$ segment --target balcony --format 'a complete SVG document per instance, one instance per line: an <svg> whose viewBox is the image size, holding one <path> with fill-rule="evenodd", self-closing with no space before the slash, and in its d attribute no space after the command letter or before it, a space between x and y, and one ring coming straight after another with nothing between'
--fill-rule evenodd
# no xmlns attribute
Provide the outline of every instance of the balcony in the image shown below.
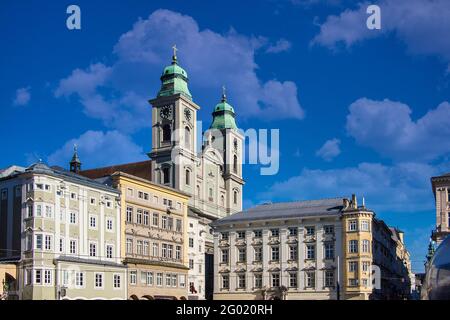
<svg viewBox="0 0 450 320"><path fill-rule="evenodd" d="M240 238L236 239L235 245L238 246L242 246L246 245L246 240L243 238Z"/></svg>
<svg viewBox="0 0 450 320"><path fill-rule="evenodd" d="M262 238L253 238L252 243L252 245L262 245Z"/></svg>
<svg viewBox="0 0 450 320"><path fill-rule="evenodd" d="M304 237L304 242L315 242L316 240L316 235L311 235L305 234Z"/></svg>

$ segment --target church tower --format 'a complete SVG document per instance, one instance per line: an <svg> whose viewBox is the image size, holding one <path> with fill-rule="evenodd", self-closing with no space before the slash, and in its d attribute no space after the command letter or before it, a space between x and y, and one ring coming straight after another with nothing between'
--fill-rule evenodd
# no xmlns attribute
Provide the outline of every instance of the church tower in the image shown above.
<svg viewBox="0 0 450 320"><path fill-rule="evenodd" d="M152 106L152 150L148 155L153 159L152 168L152 180L157 183L169 186L190 193L193 191L192 182L194 176L193 172L195 164L195 159L197 147L196 127L197 111L201 108L193 102L191 94L188 87L188 77L187 73L183 68L179 66L176 53L177 49L174 45L173 50L172 63L164 68L161 78L161 87L156 98L149 101Z"/></svg>
<svg viewBox="0 0 450 320"><path fill-rule="evenodd" d="M221 101L216 105L212 114L213 120L211 126L206 134L207 144L211 144L215 148L219 150L224 161L223 175L227 196L226 203L229 213L233 213L242 210L242 189L244 182L242 176L242 164L243 144L244 138L236 125L234 108L227 102L225 88L223 88Z"/></svg>

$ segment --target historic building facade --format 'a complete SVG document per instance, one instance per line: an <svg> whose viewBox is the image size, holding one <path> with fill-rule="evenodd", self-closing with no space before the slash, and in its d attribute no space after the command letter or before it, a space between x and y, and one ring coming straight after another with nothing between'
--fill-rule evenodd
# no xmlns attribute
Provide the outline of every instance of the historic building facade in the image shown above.
<svg viewBox="0 0 450 320"><path fill-rule="evenodd" d="M212 273L206 260L212 259L213 249L213 238L207 223L242 210L242 195L244 182L242 178L242 157L244 138L236 126L234 109L228 102L224 92L221 101L214 107L212 124L202 137L198 137L199 123L197 113L201 107L194 102L188 87L188 76L185 70L179 66L175 51L170 65L164 68L161 78L162 86L155 99L149 100L152 107L152 150L148 154L152 161L152 180L157 183L174 188L190 195L188 220L192 239L188 254L189 260L194 262L189 272L190 281L190 299L205 299L205 289L212 286L212 278L206 276Z"/></svg>
<svg viewBox="0 0 450 320"><path fill-rule="evenodd" d="M20 299L46 300L63 299L126 299L126 267L121 263L120 254L121 244L119 191L77 174L79 164L75 160L73 173L57 167L51 168L40 162L26 168L12 167L3 171L0 175L0 190L1 194L0 213L0 246L7 249L0 251L1 260L14 261L17 267L16 292Z"/></svg>
<svg viewBox="0 0 450 320"><path fill-rule="evenodd" d="M431 178L432 189L435 197L436 211L436 227L432 234L432 239L439 245L444 239L444 238L450 234L450 173L449 173L434 177Z"/></svg>
<svg viewBox="0 0 450 320"><path fill-rule="evenodd" d="M141 176L145 175L151 163L147 162L100 168L81 172L82 174L112 186L121 192L122 219L121 224L122 236L121 255L125 264L128 268L128 299L187 299L188 289L187 279L188 267L187 209L189 196L172 188L160 185L138 176L127 173L132 172Z"/></svg>
<svg viewBox="0 0 450 320"><path fill-rule="evenodd" d="M357 206L356 196L351 199L341 198L304 201L285 203L265 204L213 222L214 234L214 299L377 299L372 285L376 280L377 264L386 259L378 255L378 235L381 234L375 224L383 222L374 218L374 212L364 206ZM391 284L389 276L396 275L394 268L399 269L410 256L405 256L405 260L399 261L396 257L397 244L392 238L392 231L387 227L389 237L387 245L394 255L382 274L388 281L381 291L389 289Z"/></svg>

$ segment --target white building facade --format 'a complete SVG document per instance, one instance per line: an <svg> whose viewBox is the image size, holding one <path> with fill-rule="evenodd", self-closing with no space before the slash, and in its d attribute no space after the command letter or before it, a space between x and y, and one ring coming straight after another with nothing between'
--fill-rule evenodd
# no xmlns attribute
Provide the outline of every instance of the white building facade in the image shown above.
<svg viewBox="0 0 450 320"><path fill-rule="evenodd" d="M212 275L212 270L209 270L206 260L212 259L213 249L212 235L208 223L242 210L242 194L244 182L242 178L242 164L243 136L236 127L234 109L227 101L224 93L221 102L214 107L212 124L204 135L198 136L198 123L197 113L200 108L193 100L188 88L188 77L186 71L178 65L177 57L173 55L172 64L165 68L161 77L162 86L155 99L150 100L152 107L152 151L148 154L152 161L152 178L153 182L172 187L190 195L188 220L190 236L193 244L189 246L189 260L193 261L190 276L190 299L205 299L205 288L212 287L212 278L208 278L207 274Z"/></svg>

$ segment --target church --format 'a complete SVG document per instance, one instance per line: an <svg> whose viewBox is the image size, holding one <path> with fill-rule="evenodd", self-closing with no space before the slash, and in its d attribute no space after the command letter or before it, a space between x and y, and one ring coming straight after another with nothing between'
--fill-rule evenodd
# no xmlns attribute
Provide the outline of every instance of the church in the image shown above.
<svg viewBox="0 0 450 320"><path fill-rule="evenodd" d="M237 128L234 109L228 102L224 91L219 103L213 108L211 125L203 135L201 148L198 148L197 113L201 107L194 102L188 87L188 73L179 65L176 54L175 46L171 64L165 67L161 76L161 87L156 98L149 101L152 106L152 150L148 154L152 162L152 181L184 192L190 195L188 214L189 228L189 289L191 298L208 299L208 293L212 295L213 273L213 238L209 223L217 219L242 211L242 196L244 181L242 177L242 159L244 138Z"/></svg>
<svg viewBox="0 0 450 320"><path fill-rule="evenodd" d="M79 173L91 178L99 178L120 171L145 179L162 186L174 189L189 196L187 234L189 267L188 278L188 299L205 299L212 298L213 290L213 238L210 222L226 217L234 213L242 211L243 193L242 161L244 146L244 136L237 127L234 108L229 104L224 90L218 104L212 110L212 119L208 129L198 138L198 125L200 121L197 116L200 106L195 103L188 87L188 73L179 65L174 45L171 64L165 67L160 78L161 87L155 98L149 101L152 108L152 148L148 155L150 160L139 162L85 170Z"/></svg>

